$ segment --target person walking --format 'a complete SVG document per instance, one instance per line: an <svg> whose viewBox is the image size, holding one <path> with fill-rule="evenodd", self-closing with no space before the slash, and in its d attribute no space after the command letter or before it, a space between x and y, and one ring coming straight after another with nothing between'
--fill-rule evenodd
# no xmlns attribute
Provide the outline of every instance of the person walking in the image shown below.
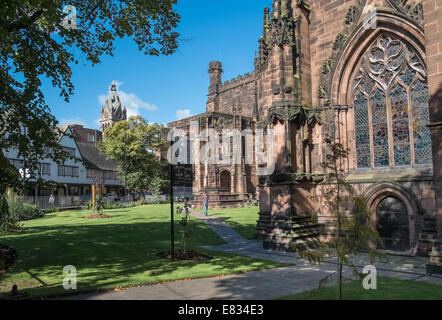
<svg viewBox="0 0 442 320"><path fill-rule="evenodd" d="M202 199L203 206L204 208L204 212L205 216L208 216L208 212L209 198L207 190L206 192L204 192Z"/></svg>
<svg viewBox="0 0 442 320"><path fill-rule="evenodd" d="M51 194L48 201L49 203L49 208L52 209L54 208L55 199L53 195L54 194Z"/></svg>

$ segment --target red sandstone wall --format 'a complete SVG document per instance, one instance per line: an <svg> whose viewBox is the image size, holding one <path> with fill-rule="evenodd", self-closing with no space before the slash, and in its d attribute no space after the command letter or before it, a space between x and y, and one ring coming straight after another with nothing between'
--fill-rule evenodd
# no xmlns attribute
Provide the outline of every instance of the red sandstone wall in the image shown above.
<svg viewBox="0 0 442 320"><path fill-rule="evenodd" d="M255 115L256 101L256 97L255 93L256 87L255 73L237 77L229 81L225 81L219 90L219 101L218 112L232 114L233 112L233 108L241 107L242 116L252 117Z"/></svg>
<svg viewBox="0 0 442 320"><path fill-rule="evenodd" d="M437 228L439 235L442 235L442 167L442 75L442 0L423 0L424 12L424 24L426 44L428 83L430 102L430 118L432 125L433 155L433 167L435 180L436 202L436 208Z"/></svg>
<svg viewBox="0 0 442 320"><path fill-rule="evenodd" d="M312 82L312 99L314 105L318 103L317 95L319 84L321 71L321 67L324 61L329 58L332 52L332 47L338 33L342 32L345 28L345 19L348 9L352 5L357 5L357 0L314 0L311 2L310 29L310 46Z"/></svg>

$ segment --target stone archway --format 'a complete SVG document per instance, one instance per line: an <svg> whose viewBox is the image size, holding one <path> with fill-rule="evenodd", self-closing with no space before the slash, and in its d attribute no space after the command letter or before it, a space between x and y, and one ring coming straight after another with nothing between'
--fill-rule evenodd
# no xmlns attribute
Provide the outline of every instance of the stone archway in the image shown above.
<svg viewBox="0 0 442 320"><path fill-rule="evenodd" d="M410 241L409 224L408 213L406 207L401 200L393 196L389 196L380 201L376 209L376 228L383 241L384 249L395 251L410 251Z"/></svg>
<svg viewBox="0 0 442 320"><path fill-rule="evenodd" d="M416 222L416 217L418 213L418 206L414 197L405 189L400 184L393 182L382 182L369 187L366 191L364 195L367 201L367 205L373 214L371 221L378 231L383 239L384 245L387 250L415 253L417 249Z"/></svg>
<svg viewBox="0 0 442 320"><path fill-rule="evenodd" d="M223 170L220 174L220 184L221 188L225 189L226 191L231 192L231 175L229 171L225 170Z"/></svg>

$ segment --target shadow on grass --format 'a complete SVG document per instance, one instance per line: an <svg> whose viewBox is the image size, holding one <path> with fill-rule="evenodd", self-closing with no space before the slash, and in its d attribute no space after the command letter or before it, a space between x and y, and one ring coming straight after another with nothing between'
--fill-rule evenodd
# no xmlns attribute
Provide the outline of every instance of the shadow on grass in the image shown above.
<svg viewBox="0 0 442 320"><path fill-rule="evenodd" d="M108 224L61 226L35 226L22 233L0 236L0 242L16 249L19 256L18 260L1 280L0 291L8 292L14 283L31 296L62 294L66 293L62 286L64 276L62 270L66 265L76 266L79 292L98 288L109 288L151 283L228 273L270 267L269 262L196 248L202 245L217 245L225 243L202 222L191 224L191 234L187 245L187 249L209 254L213 259L206 261L172 261L159 259L155 256L158 252L170 250L170 224L166 222L142 222L125 224ZM181 237L179 224L175 223L176 248L181 248Z"/></svg>

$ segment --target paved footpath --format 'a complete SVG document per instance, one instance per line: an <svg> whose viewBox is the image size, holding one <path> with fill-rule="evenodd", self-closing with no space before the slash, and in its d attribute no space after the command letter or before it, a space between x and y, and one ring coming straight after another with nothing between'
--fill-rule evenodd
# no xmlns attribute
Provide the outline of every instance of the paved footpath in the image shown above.
<svg viewBox="0 0 442 320"><path fill-rule="evenodd" d="M294 253L287 253L268 250L262 248L262 241L245 239L220 219L212 216L206 217L199 211L193 211L192 215L202 220L216 232L227 243L219 246L203 246L207 249L291 264L291 266L280 268L228 276L198 279L186 281L171 282L163 284L149 285L125 290L83 294L62 298L72 300L213 300L222 299L229 300L263 300L275 298L317 288L318 282L326 276L335 272L336 266L332 258L320 266L313 266ZM425 265L429 259L418 257L395 256L389 255L389 262L382 262L374 263L378 271L378 275L418 281L426 281L442 285L442 277L426 277L425 272ZM367 255L361 254L353 260L360 268L369 264ZM344 277L352 278L350 268L344 268Z"/></svg>

